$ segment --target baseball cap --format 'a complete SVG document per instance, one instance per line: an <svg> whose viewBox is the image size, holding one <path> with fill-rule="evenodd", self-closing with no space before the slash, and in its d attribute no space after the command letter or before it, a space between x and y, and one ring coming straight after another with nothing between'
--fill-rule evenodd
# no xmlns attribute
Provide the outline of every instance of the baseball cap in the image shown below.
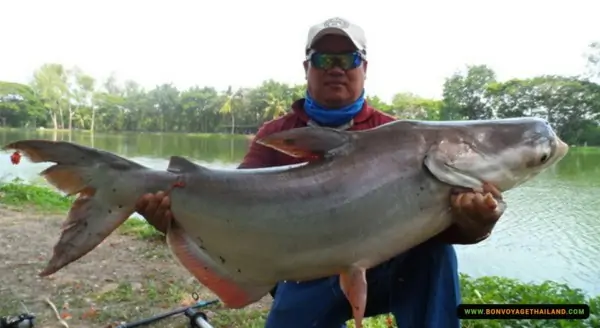
<svg viewBox="0 0 600 328"><path fill-rule="evenodd" d="M342 35L347 37L351 40L358 50L362 52L366 57L366 38L364 30L359 26L352 23L347 20L338 17L334 17L313 26L309 29L307 41L305 49L306 55L312 47L313 44L323 36L331 34Z"/></svg>

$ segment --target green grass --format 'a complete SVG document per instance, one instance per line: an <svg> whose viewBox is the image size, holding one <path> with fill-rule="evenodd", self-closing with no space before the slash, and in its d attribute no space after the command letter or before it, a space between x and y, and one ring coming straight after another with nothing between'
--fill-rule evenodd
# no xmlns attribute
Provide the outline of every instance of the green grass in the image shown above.
<svg viewBox="0 0 600 328"><path fill-rule="evenodd" d="M539 284L531 284L520 282L516 280L499 277L490 277L474 278L467 275L460 274L463 303L474 304L529 303L551 303L560 304L585 303L589 304L593 315L590 319L583 321L553 320L538 320L534 321L522 320L462 320L462 327L466 328L547 327L573 328L578 327L600 327L600 297L589 299L580 290L571 288L565 285L552 282L546 282ZM181 282L153 278L143 284L147 287L135 292L129 283L123 282L115 289L105 293L93 296L98 304L140 304L140 300L153 304L161 304L163 308L167 308L169 304L178 304L190 290ZM216 327L256 328L263 327L269 309L253 309L231 310L217 309L211 323ZM388 328L397 327L394 322L390 327L387 315L383 315L365 320L365 328ZM128 318L133 321L133 317L127 307L120 307L119 312L111 312L109 316L100 317L96 320L106 320L110 318ZM355 323L351 320L347 323L349 328L353 328Z"/></svg>
<svg viewBox="0 0 600 328"><path fill-rule="evenodd" d="M592 315L587 321L552 320L554 321L530 320L513 321L509 320L463 320L462 327L469 328L542 327L561 327L565 328L588 327L600 327L600 295L590 298L580 290L561 284L549 281L538 284L522 282L517 280L494 276L475 278L462 274L460 275L463 303L485 304L516 303L586 303L590 305ZM48 188L25 184L21 181L13 181L0 185L0 202L13 208L24 208L40 211L57 213L68 209L73 199L72 197L65 197ZM152 284L144 284L148 286L141 291L134 291L128 283L121 283L118 288L95 297L98 302L107 304L124 303L123 307L118 307L121 314L113 313L112 316L119 316L133 320L134 310L128 311L126 304L133 301L159 301L166 304L174 304L184 296L187 290L184 286L172 281L168 283L158 280ZM212 322L215 327L263 327L268 309L245 309L234 311L217 309ZM164 239L163 235L142 220L130 219L119 229L121 233L144 239ZM387 315L366 320L364 328L389 328L387 321ZM107 316L97 319L108 320ZM354 327L351 320L348 327Z"/></svg>
<svg viewBox="0 0 600 328"><path fill-rule="evenodd" d="M590 299L579 289L571 288L566 285L548 281L539 284L527 283L512 279L494 276L475 278L460 273L460 280L462 296L462 303L469 304L578 304L586 303L590 305L592 315L586 320L462 320L462 327L470 328L543 327L559 327L563 328L588 327L600 327L600 295ZM366 328L388 328L386 320L388 316L381 316L370 320ZM348 327L354 327L351 323Z"/></svg>
<svg viewBox="0 0 600 328"><path fill-rule="evenodd" d="M46 212L56 212L65 211L69 209L74 197L67 197L49 188L42 186L27 184L17 178L9 183L0 184L0 200L3 204L8 205L15 209L24 208L31 208Z"/></svg>
<svg viewBox="0 0 600 328"><path fill-rule="evenodd" d="M31 209L43 212L52 213L66 212L70 207L75 198L73 196L69 197L60 194L47 187L29 184L27 184L18 179L0 185L0 202L11 207L14 210ZM134 218L130 218L118 229L121 233L137 237L141 239L162 239L163 235L157 230L142 220Z"/></svg>
<svg viewBox="0 0 600 328"><path fill-rule="evenodd" d="M18 178L8 183L0 184L0 203L10 206L14 210L30 209L42 212L53 213L67 212L75 198L74 196L68 197L61 194L47 187L25 183ZM122 234L134 236L141 239L162 239L163 234L142 220L135 218L131 218L118 228Z"/></svg>
<svg viewBox="0 0 600 328"><path fill-rule="evenodd" d="M119 227L119 232L122 234L132 236L140 239L149 240L164 240L164 235L153 227L141 219L132 217L127 220L124 224Z"/></svg>

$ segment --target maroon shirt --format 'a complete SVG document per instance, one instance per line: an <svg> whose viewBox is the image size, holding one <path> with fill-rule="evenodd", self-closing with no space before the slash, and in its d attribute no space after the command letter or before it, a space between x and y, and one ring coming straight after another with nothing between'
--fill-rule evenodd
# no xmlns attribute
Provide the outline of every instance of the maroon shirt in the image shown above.
<svg viewBox="0 0 600 328"><path fill-rule="evenodd" d="M294 164L304 162L305 160L292 157L268 147L256 143L255 140L261 139L273 133L306 126L309 120L303 108L304 99L300 99L292 104L292 112L282 117L267 122L260 128L251 144L248 152L241 163L238 168L260 168ZM365 130L376 127L396 120L396 118L371 107L365 102L362 110L354 119L354 124L347 131ZM454 225L435 237L443 242L451 244L473 244L483 240L480 238L475 238L460 230L458 226ZM480 236L490 232L486 230L481 233L476 233L475 236Z"/></svg>

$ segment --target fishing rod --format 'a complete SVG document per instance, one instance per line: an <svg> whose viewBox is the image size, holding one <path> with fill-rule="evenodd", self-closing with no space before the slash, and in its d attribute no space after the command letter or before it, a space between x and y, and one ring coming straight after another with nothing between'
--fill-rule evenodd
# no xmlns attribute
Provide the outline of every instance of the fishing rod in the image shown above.
<svg viewBox="0 0 600 328"><path fill-rule="evenodd" d="M196 302L196 303L190 306L180 308L161 314L134 322L121 324L115 328L132 328L146 326L175 315L181 314L183 313L189 320L189 328L213 328L213 326L209 324L207 315L203 312L198 310L219 302L217 299L209 301L199 301L199 297L197 293L193 293L192 296ZM4 316L0 317L0 328L33 328L35 327L34 323L35 315L28 313L22 313L22 314L11 316ZM26 307L25 308L26 312L29 312Z"/></svg>
<svg viewBox="0 0 600 328"><path fill-rule="evenodd" d="M34 328L34 323L35 315L28 313L24 313L19 315L13 316L6 316L0 317L0 328Z"/></svg>
<svg viewBox="0 0 600 328"><path fill-rule="evenodd" d="M205 313L198 310L213 304L218 303L217 299L209 301L199 301L199 297L197 293L193 293L192 297L197 302L193 305L180 308L161 314L148 318L143 319L135 322L122 324L115 328L132 328L146 326L178 314L184 314L189 320L189 328L213 328L213 326L209 324L208 319ZM21 328L20 326L15 328Z"/></svg>
<svg viewBox="0 0 600 328"><path fill-rule="evenodd" d="M21 305L25 311L25 313L13 316L4 316L0 317L0 328L34 328L34 323L35 315L29 312L29 311L23 302L21 302Z"/></svg>

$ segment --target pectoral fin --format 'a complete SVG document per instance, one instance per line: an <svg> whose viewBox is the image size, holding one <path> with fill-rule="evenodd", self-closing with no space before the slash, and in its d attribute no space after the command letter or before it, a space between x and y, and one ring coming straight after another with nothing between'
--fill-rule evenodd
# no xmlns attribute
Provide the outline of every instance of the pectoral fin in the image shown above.
<svg viewBox="0 0 600 328"><path fill-rule="evenodd" d="M366 269L354 266L340 275L340 286L351 306L356 328L362 328L362 320L363 320L366 307L367 296L367 292Z"/></svg>
<svg viewBox="0 0 600 328"><path fill-rule="evenodd" d="M222 266L214 260L174 221L172 221L167 233L167 242L172 252L182 265L202 284L208 288L219 297L224 304L230 308L241 308L259 300L269 292L273 286L269 285L256 285L245 283L238 281Z"/></svg>
<svg viewBox="0 0 600 328"><path fill-rule="evenodd" d="M476 160L482 156L472 147L466 143L450 142L445 140L432 146L427 153L423 163L431 173L439 180L452 186L468 188L478 191L482 191L482 181L468 174L468 166L472 167L481 161Z"/></svg>

